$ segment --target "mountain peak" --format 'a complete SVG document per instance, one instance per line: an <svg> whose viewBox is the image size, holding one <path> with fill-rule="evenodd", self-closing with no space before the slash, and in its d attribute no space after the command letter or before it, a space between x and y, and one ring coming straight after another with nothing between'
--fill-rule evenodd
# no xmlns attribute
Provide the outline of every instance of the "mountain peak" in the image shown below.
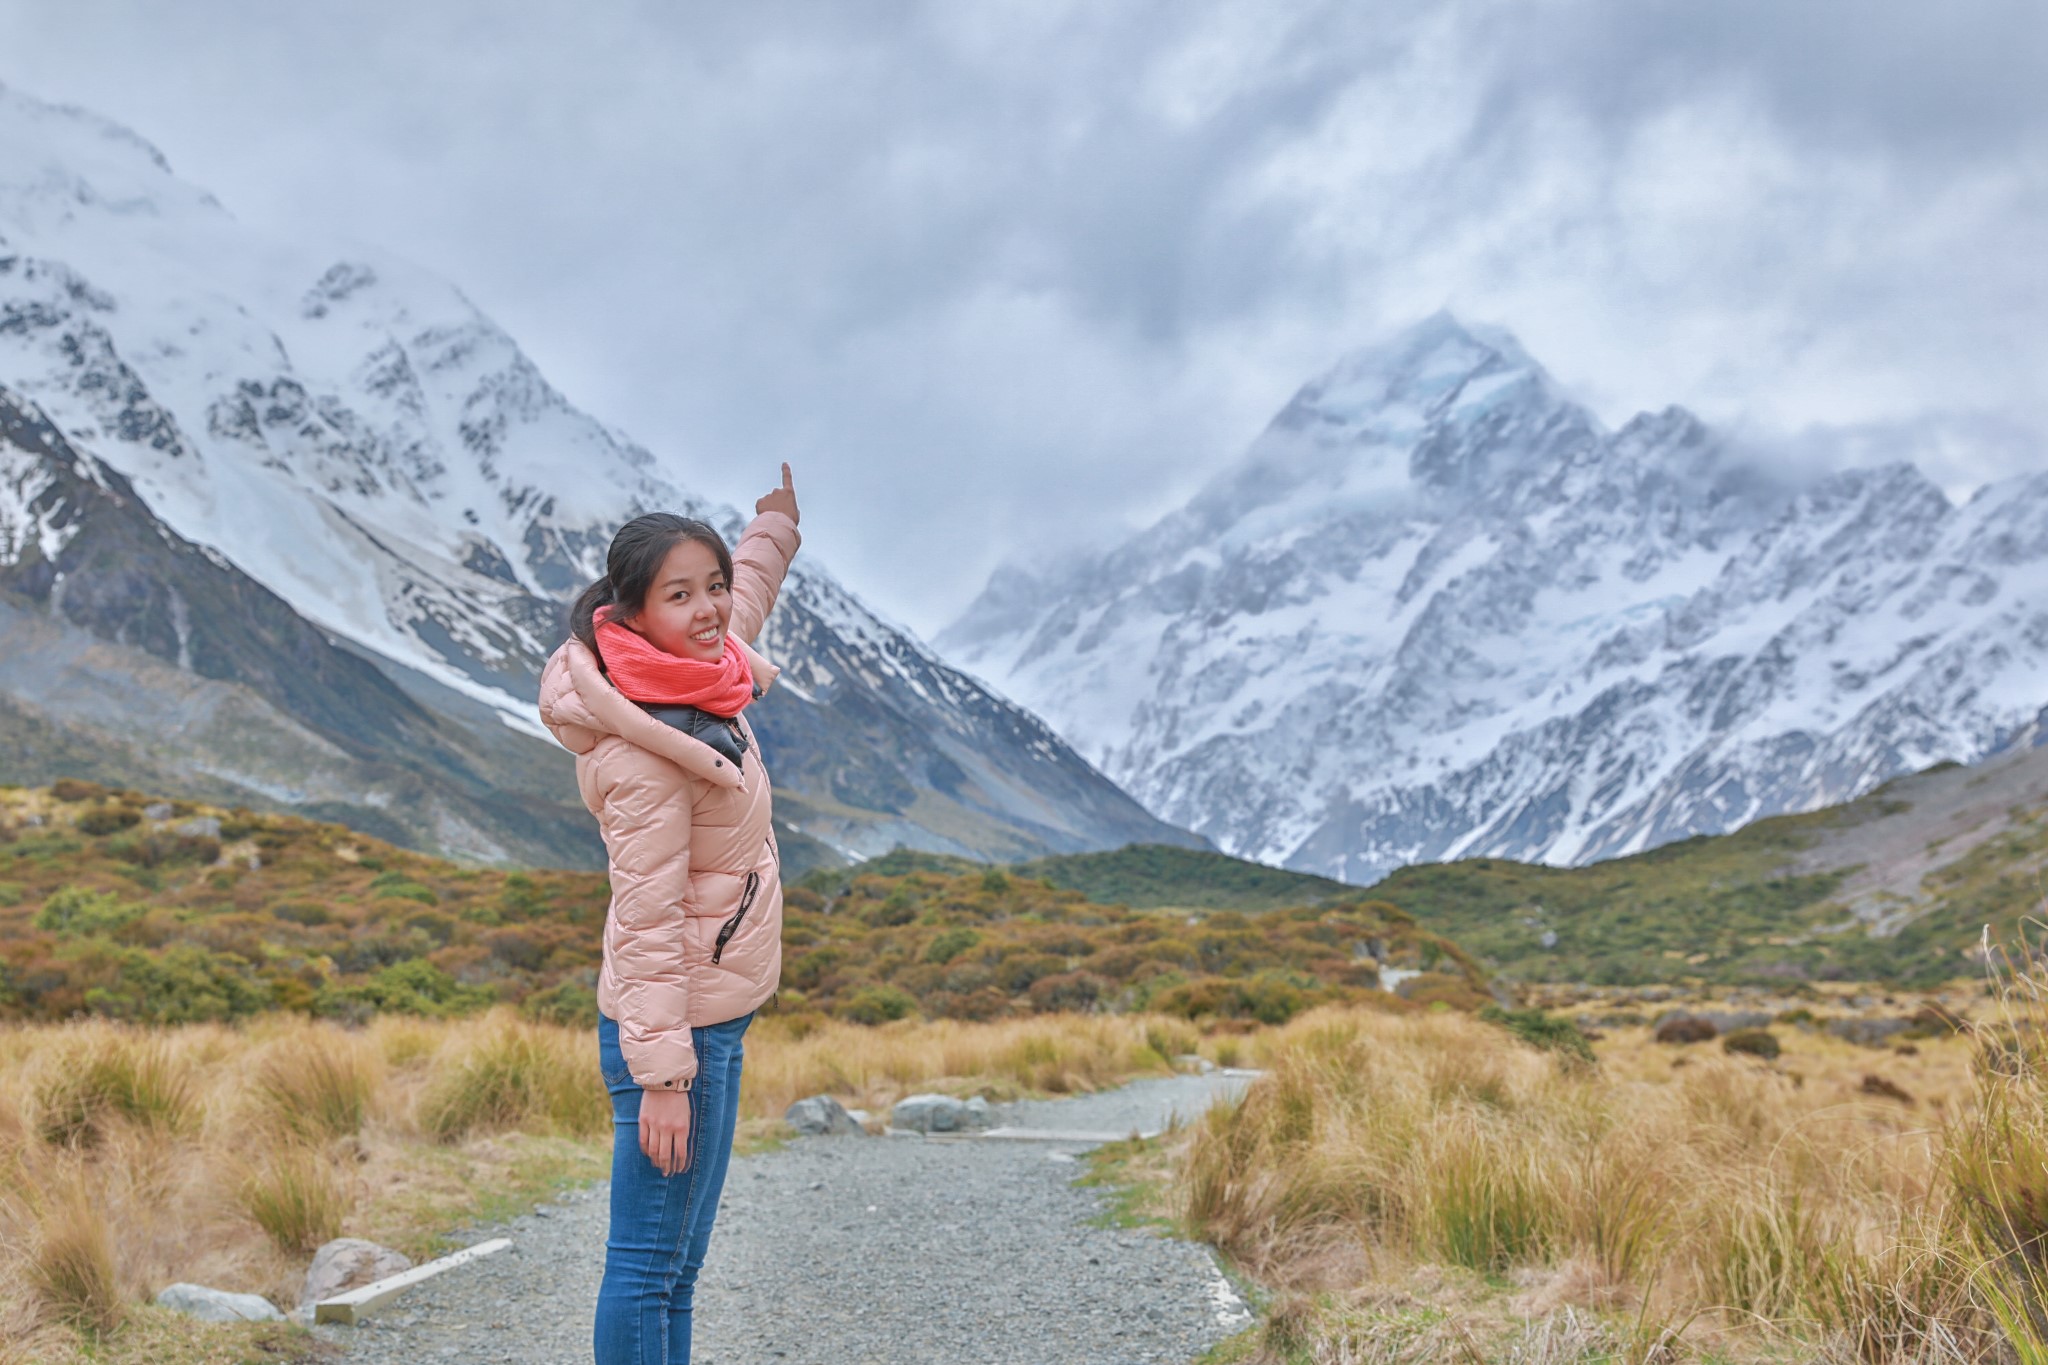
<svg viewBox="0 0 2048 1365"><path fill-rule="evenodd" d="M0 178L0 193L20 193L41 186L63 185L68 191L87 190L80 202L126 205L177 185L167 158L153 144L122 124L85 109L41 100L5 83L0 83Z"/></svg>

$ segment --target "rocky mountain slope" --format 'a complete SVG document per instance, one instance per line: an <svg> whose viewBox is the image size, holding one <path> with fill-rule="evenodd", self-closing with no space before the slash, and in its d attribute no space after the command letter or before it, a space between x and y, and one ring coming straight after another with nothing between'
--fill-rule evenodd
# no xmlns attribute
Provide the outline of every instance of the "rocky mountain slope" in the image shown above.
<svg viewBox="0 0 2048 1365"><path fill-rule="evenodd" d="M572 406L503 332L448 283L373 250L274 241L245 227L133 133L82 111L46 105L0 86L0 381L50 419L78 469L105 467L169 535L273 594L297 624L264 615L265 645L222 656L213 679L262 690L275 679L255 666L269 650L307 648L335 670L344 651L370 661L391 687L360 667L333 675L318 704L352 710L352 724L382 717L401 696L503 755L496 772L514 798L555 806L572 792L531 711L537 669L563 632L562 602L596 574L614 526L656 507L704 517L736 536L740 518L677 489L651 454ZM1147 814L1035 719L960 673L866 608L818 566L813 546L794 571L765 643L789 672L757 716L792 826L847 857L911 845L1002 858L1152 841L1196 842ZM485 819L463 838L444 837L428 807L469 780L424 749L420 792L404 797L331 771L322 782L337 811L383 808L393 818L377 831L453 852L526 854L526 832ZM109 619L67 611L69 584L38 600L52 620L133 645L183 675L195 668L182 646L200 603L175 591L142 592ZM170 772L207 769L210 740L175 729L158 734L159 748L191 741ZM26 703L50 724L52 690L31 696L10 687L16 712ZM304 773L306 763L266 753L233 780L273 763ZM158 533L133 522L136 543Z"/></svg>
<svg viewBox="0 0 2048 1365"><path fill-rule="evenodd" d="M224 560L181 538L153 516L121 474L75 448L40 411L0 385L0 696L0 772L17 785L76 775L127 784L152 784L228 802L278 806L481 860L589 865L602 851L572 789L561 787L567 765L542 745L482 716L461 720L421 705L360 655L336 646L281 599Z"/></svg>
<svg viewBox="0 0 2048 1365"><path fill-rule="evenodd" d="M1440 315L1343 361L1297 394L1246 454L1181 509L1111 552L1031 572L1007 568L937 644L1051 722L1158 815L1208 835L1228 852L1364 883L1406 864L1484 855L1557 863L1583 863L1850 798L1893 776L2038 740L2048 684L2048 472L1985 487L1959 507L1910 465L1854 470L1803 483L1760 466L1680 408L1639 416L1614 432L1569 398L1508 334Z"/></svg>

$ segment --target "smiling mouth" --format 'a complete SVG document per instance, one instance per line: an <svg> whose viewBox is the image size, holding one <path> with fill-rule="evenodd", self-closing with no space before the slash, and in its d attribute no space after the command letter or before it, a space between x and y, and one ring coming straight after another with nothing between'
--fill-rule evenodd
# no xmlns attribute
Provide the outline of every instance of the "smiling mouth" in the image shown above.
<svg viewBox="0 0 2048 1365"><path fill-rule="evenodd" d="M722 631L715 626L703 632L692 634L689 638L701 644L711 644L717 642L722 637Z"/></svg>

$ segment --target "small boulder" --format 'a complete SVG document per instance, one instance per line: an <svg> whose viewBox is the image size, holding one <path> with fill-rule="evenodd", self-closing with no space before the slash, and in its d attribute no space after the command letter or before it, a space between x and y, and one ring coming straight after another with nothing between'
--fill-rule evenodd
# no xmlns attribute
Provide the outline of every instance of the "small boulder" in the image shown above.
<svg viewBox="0 0 2048 1365"><path fill-rule="evenodd" d="M865 1128L833 1097L821 1094L796 1101L787 1108L783 1119L799 1134L810 1136L847 1135L864 1136Z"/></svg>
<svg viewBox="0 0 2048 1365"><path fill-rule="evenodd" d="M187 1283L175 1283L161 1290L155 1300L158 1305L204 1321L215 1322L268 1322L284 1320L284 1315L265 1298L254 1294L229 1292Z"/></svg>
<svg viewBox="0 0 2048 1365"><path fill-rule="evenodd" d="M217 817L202 816L186 820L173 828L173 833L182 837L193 838L205 837L220 838L221 822Z"/></svg>
<svg viewBox="0 0 2048 1365"><path fill-rule="evenodd" d="M173 815L173 808L167 803L157 802L145 806L142 813L144 817L152 821L162 821L167 820Z"/></svg>
<svg viewBox="0 0 2048 1365"><path fill-rule="evenodd" d="M400 1252L363 1239L339 1237L324 1244L315 1252L297 1302L300 1309L309 1309L321 1302L412 1268L412 1262Z"/></svg>
<svg viewBox="0 0 2048 1365"><path fill-rule="evenodd" d="M986 1101L979 1098L964 1102L950 1096L935 1094L919 1094L900 1101L892 1108L890 1124L893 1128L927 1134L961 1132L988 1126L990 1117Z"/></svg>

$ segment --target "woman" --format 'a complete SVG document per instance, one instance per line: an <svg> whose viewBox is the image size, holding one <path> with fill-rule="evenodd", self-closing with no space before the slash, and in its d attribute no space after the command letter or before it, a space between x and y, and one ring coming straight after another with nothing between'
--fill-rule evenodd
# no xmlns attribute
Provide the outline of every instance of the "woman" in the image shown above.
<svg viewBox="0 0 2048 1365"><path fill-rule="evenodd" d="M751 650L800 542L796 497L786 463L781 486L763 497L735 552L705 523L664 513L641 516L623 526L609 546L606 572L571 608L572 637L549 659L540 690L541 718L575 755L579 793L600 824L609 857L611 895L599 985L601 1070L614 1102L615 1136L609 1236L595 1329L597 1365L681 1365L689 1360L692 1301L728 1163L738 1108L743 1033L779 981L782 898L768 779L743 709L772 683L777 670Z"/></svg>

